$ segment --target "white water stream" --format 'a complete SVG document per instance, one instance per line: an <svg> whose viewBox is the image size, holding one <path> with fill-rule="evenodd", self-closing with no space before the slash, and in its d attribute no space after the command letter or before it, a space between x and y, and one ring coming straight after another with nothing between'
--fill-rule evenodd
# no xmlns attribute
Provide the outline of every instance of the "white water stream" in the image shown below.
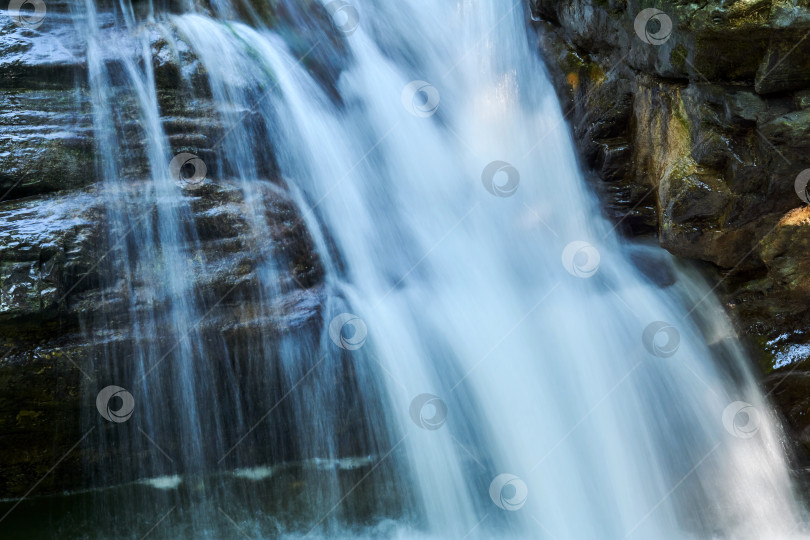
<svg viewBox="0 0 810 540"><path fill-rule="evenodd" d="M341 352L328 338L328 325L342 312L357 315L340 333L357 372L376 372L359 391L383 395L381 409L368 419L377 448L372 463L396 462L398 475L376 477L373 468L362 482L408 493L409 508L385 535L442 538L655 539L705 538L786 539L804 536L779 439L781 435L746 366L747 361L710 289L655 248L630 247L601 215L596 200L581 176L568 127L532 40L523 3L509 0L353 2L334 13L343 50L329 50L340 62L335 88L315 77L309 59L336 46L314 34L302 53L290 51L289 29L260 29L232 19L228 2L216 2L217 16L192 12L161 18L162 28L173 28L205 67L219 115L230 122L248 114L265 128L261 134L236 123L217 150L244 194L254 232L264 228L255 187L261 175L255 156L271 148L289 192L298 203L325 267L329 296L324 312L323 351ZM178 245L185 214L167 201L178 197L166 170L171 156L161 129L149 70L133 87L152 146L146 150L155 181L149 196L163 202L159 237L141 237L143 260L163 260L162 293L172 298L184 298L184 252L149 247ZM204 454L196 427L200 410L210 407L200 365L187 360L208 346L194 334L171 360L178 383L191 398L177 430L190 462ZM90 36L90 61L98 128L113 123L115 98L105 94L103 62L92 58L108 45ZM328 535L376 534L334 511L287 532ZM332 423L312 421L310 457L338 459ZM206 309L190 300L174 304L166 316L178 335ZM292 385L316 363L299 364L295 345L285 341L283 359ZM631 256L651 267L675 273L675 282L663 286L647 279ZM269 262L259 273L266 298L279 294L277 270ZM353 487L335 485L320 494L328 509ZM299 417L318 418L327 399L296 408ZM264 411L250 410L235 422L248 428ZM645 341L644 329L658 320L670 325ZM153 364L157 351L144 351L140 374ZM143 333L157 331L161 323L139 321ZM729 406L738 401L753 406L735 416ZM131 222L124 211L116 211L123 229ZM215 441L220 453L236 441ZM207 515L190 517L204 530ZM119 166L107 163L108 182ZM272 535L258 526L250 535ZM133 60L129 79L139 80Z"/></svg>

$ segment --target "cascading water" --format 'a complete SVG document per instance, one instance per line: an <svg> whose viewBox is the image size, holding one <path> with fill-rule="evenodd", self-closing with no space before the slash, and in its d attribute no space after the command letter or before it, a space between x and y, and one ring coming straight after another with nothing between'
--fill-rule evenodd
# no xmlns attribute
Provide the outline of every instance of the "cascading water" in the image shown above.
<svg viewBox="0 0 810 540"><path fill-rule="evenodd" d="M803 538L805 534L780 445L780 433L746 366L744 357L707 285L654 248L628 245L619 238L584 185L558 102L531 43L524 4L507 0L432 2L326 2L322 10L294 0L272 3L281 18L265 27L258 3L212 2L212 12L152 13L142 19L125 1L108 20L90 0L75 15L88 39L88 63L109 219L112 275L130 290L131 305L121 306L132 334L130 350L110 347L102 359L115 382L133 392L140 424L106 425L100 455L116 454L91 468L109 484L143 477L170 488L158 494L126 487L96 494L94 502L113 523L154 522L151 537L371 536L451 538ZM225 130L208 159L209 177L201 186L177 186L149 48L155 33L174 50L199 60L206 83L183 71L177 83L188 90L189 108L208 92ZM275 333L261 326L227 337L204 323L208 318L274 320L294 285L286 275L289 259L274 238L264 207L278 195L299 212L325 275L319 299L321 324ZM195 191L214 187L235 196L248 224L240 239L257 255L252 280L221 290L193 285L219 264L203 253L191 217ZM273 484L282 463L303 463L293 482ZM137 457L157 443L168 459L140 465ZM639 268L639 261L670 277L655 281ZM106 321L87 321L89 334L103 336ZM735 419L736 401L747 404L748 423ZM135 101L134 119L123 112L126 101ZM247 299L258 313L238 308Z"/></svg>

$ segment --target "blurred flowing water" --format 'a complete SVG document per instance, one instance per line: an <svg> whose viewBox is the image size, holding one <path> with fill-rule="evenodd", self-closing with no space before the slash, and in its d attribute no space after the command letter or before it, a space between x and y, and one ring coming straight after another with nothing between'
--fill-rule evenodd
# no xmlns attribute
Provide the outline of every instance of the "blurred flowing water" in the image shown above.
<svg viewBox="0 0 810 540"><path fill-rule="evenodd" d="M97 512L87 538L123 530L135 537L322 537L623 539L628 538L798 538L806 536L785 461L778 424L757 387L722 309L701 278L654 247L627 244L603 217L580 172L568 128L534 44L525 5L508 0L375 2L272 2L274 16L263 15L264 3L212 1L210 11L177 2L170 13L156 7L145 15L123 0L110 16L88 0L75 14L87 37L88 63L112 245L126 238L110 262L122 287L149 286L121 308L136 345L129 353L111 345L103 360L112 369L111 382L129 389L137 405L132 421L113 425L98 417L100 461L87 467L103 483L122 487L75 495ZM227 127L210 160L207 183L228 183L240 192L249 229L246 240L258 258L254 279L238 292L262 306L257 320L278 317L280 299L297 287L284 272L286 255L269 238L265 192L280 192L295 202L325 272L319 324L274 334L259 326L235 341L203 330L199 322L219 310L222 295L193 288L189 276L208 271L191 218L189 189L179 187L160 108L150 49L156 34L174 50L199 59L219 119ZM135 182L124 173L134 158L149 170L148 181ZM202 95L201 82L183 70L179 83ZM142 458L156 445L165 450L166 460ZM88 331L98 335L109 321L87 321ZM132 132L147 143L132 149ZM109 40L113 28L127 39Z"/></svg>

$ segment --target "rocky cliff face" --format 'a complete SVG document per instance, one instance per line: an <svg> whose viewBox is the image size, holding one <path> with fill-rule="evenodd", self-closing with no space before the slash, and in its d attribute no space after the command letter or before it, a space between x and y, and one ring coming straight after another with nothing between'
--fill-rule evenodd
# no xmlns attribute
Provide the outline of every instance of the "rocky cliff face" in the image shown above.
<svg viewBox="0 0 810 540"><path fill-rule="evenodd" d="M115 193L100 178L84 46L65 3L49 2L46 20L37 29L16 23L5 10L0 13L0 247L0 428L3 444L0 450L0 498L23 496L35 485L37 494L79 487L88 481L81 464L98 461L90 445L79 444L87 428L79 419L95 413L94 395L104 386L104 350L123 350L120 362L132 361L126 352L132 348L129 324L133 309L153 309L148 276L138 283L127 285L117 278L111 261L119 257L129 231L115 231L108 218L111 201L138 199ZM206 81L195 59L187 51L170 48L147 22L142 30L155 33L151 45L162 123L173 152L193 152L204 158L212 175L200 186L178 192L191 212L199 264L191 277L197 295L222 299L216 312L201 322L202 332L212 331L229 343L245 332L280 333L318 323L323 273L300 215L269 158L265 177L256 179L271 237L252 238L240 188L217 174L218 166L212 147L222 137L223 127L206 95ZM272 242L287 292L273 321L256 317L265 311L255 305L259 259L268 249L256 249L256 242ZM145 170L120 171L128 180L123 189L139 192L150 182ZM121 119L135 155L142 135L134 119ZM181 72L199 82L198 94L192 99L179 81ZM138 210L147 222L155 216L154 200ZM111 15L100 13L101 27L111 28ZM92 331L92 321L104 320L103 332ZM119 97L124 105L134 97L122 92Z"/></svg>
<svg viewBox="0 0 810 540"><path fill-rule="evenodd" d="M540 44L595 188L601 195L607 215L630 235L656 235L662 246L677 256L706 262L742 335L748 336L764 371L766 390L782 409L804 459L810 446L810 320L810 201L806 189L810 175L810 7L808 0L641 1L605 0L532 0L532 8L539 28Z"/></svg>

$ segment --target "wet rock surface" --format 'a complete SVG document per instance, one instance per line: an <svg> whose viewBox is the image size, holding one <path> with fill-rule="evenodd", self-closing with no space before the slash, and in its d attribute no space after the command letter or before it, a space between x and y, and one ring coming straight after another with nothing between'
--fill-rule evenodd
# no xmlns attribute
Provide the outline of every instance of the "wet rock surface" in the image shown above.
<svg viewBox="0 0 810 540"><path fill-rule="evenodd" d="M810 448L810 405L807 401L810 271L807 201L797 195L797 177L810 166L810 114L810 4L803 1L646 2L610 0L532 0L541 53L546 59L586 167L593 171L593 185L604 202L605 214L630 236L656 235L661 245L677 256L708 262L741 335L748 338L766 376L766 384L783 412L805 462Z"/></svg>
<svg viewBox="0 0 810 540"><path fill-rule="evenodd" d="M149 191L151 182L141 159L146 135L136 119L134 98L115 84L110 90L125 104L131 102L132 117L118 120L132 145L122 157L121 183L109 186L100 176L85 52L72 21L69 4L49 1L47 21L38 29L21 28L0 11L0 314L0 433L4 442L0 455L0 498L25 496L34 485L33 495L86 487L94 481L83 470L84 464L102 461L106 456L93 455L93 445L79 443L96 437L80 419L95 414L94 396L107 380L103 356L111 347L123 352L121 362L131 362L133 310L156 310L149 275L142 275L137 283L127 283L116 274L130 231L109 216L116 204L127 205L133 220L156 221L155 200L138 195ZM259 331L272 336L319 325L324 290L322 269L296 203L290 197L271 157L250 191L263 211L267 234L257 239L251 232L243 189L224 175L216 146L228 130L214 112L203 69L188 50L169 48L153 25L145 22L143 30L151 33L151 52L162 122L172 153L193 152L205 160L210 175L201 185L175 187L167 204L186 209L194 243L177 247L191 254L190 287L201 298L218 300L217 308L198 322L201 336L214 335L234 351L241 336ZM271 251L280 275L280 293L269 310L254 293L259 287L258 271ZM109 16L100 14L101 28L109 28Z"/></svg>

